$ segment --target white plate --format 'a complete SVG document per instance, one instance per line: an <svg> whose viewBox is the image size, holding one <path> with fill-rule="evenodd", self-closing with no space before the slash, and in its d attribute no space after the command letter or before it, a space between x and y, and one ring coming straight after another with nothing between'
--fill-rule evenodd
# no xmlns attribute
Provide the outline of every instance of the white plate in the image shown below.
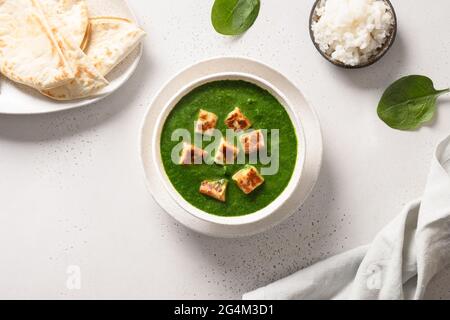
<svg viewBox="0 0 450 320"><path fill-rule="evenodd" d="M126 59L109 74L105 77L110 81L110 84L93 97L71 101L58 101L52 100L42 95L37 91L22 85L14 83L0 75L0 114L38 114L55 112L85 106L100 101L121 87L132 75L135 71L138 65L142 55L142 43ZM92 15L101 16L113 15L131 19L138 22L126 0L88 0L89 9Z"/></svg>
<svg viewBox="0 0 450 320"><path fill-rule="evenodd" d="M317 181L320 170L322 157L322 139L320 125L314 111L309 105L299 90L291 82L278 72L259 62L244 58L230 57L228 58L216 58L198 63L184 70L167 83L155 98L144 120L141 135L141 156L148 187L155 200L164 210L181 223L191 229L207 235L227 238L251 235L264 231L284 220L296 211L306 199ZM186 211L179 202L174 199L165 186L164 178L160 174L159 166L154 160L153 144L152 140L156 132L158 119L171 100L190 84L205 78L226 73L238 73L251 75L271 84L276 88L280 90L289 102L292 109L301 120L304 133L305 146L306 150L301 182L294 190L289 198L271 214L252 223L247 223L239 225L233 224L220 224L205 220Z"/></svg>

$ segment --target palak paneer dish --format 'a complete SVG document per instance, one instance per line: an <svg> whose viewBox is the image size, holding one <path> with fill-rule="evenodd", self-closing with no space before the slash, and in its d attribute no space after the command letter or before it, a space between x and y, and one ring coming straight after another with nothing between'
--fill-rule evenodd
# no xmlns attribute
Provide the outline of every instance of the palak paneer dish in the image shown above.
<svg viewBox="0 0 450 320"><path fill-rule="evenodd" d="M227 217L242 216L256 212L270 205L287 187L294 171L297 161L298 142L295 128L288 113L281 103L268 91L252 83L239 80L224 80L207 83L195 89L182 98L175 106L165 121L160 140L161 157L167 176L175 189L184 199L195 207L210 214ZM173 133L183 128L190 135L188 140L178 137L173 138ZM268 174L262 173L273 164L268 162L268 158L270 162L277 161L276 172ZM233 139L228 139L231 131ZM173 159L174 149L177 157Z"/></svg>

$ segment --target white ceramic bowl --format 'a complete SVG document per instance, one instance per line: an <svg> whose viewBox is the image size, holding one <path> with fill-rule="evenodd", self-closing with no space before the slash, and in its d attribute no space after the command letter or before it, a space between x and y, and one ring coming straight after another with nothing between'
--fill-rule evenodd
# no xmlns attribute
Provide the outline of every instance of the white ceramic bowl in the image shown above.
<svg viewBox="0 0 450 320"><path fill-rule="evenodd" d="M154 98L144 118L140 135L140 153L147 186L157 204L181 224L197 232L214 237L233 238L253 235L264 231L280 223L297 211L310 194L318 178L322 161L322 138L320 124L314 110L297 87L279 72L263 63L243 57L217 57L198 62L181 71L166 83ZM239 79L251 82L271 92L285 107L297 131L299 147L297 163L294 174L287 188L274 202L262 210L242 217L220 217L209 214L190 205L177 192L167 177L161 161L159 141L163 125L167 116L180 99L195 88L205 83L225 79ZM152 214L160 214L156 209Z"/></svg>
<svg viewBox="0 0 450 320"><path fill-rule="evenodd" d="M301 123L293 109L290 107L290 103L280 90L268 82L256 76L243 73L231 72L211 75L197 80L189 84L177 93L167 104L158 118L152 140L153 150L153 160L157 165L159 177L170 196L183 208L189 213L202 220L212 223L222 225L239 225L252 224L264 219L276 211L289 198L300 183L301 179L306 152L303 129ZM166 174L161 157L160 146L161 135L164 125L169 114L182 98L195 89L205 84L224 80L241 80L252 83L269 92L283 105L289 116L296 130L298 142L296 163L293 174L289 183L285 190L270 204L266 207L253 213L242 216L232 217L224 217L211 214L201 210L188 203L175 189ZM266 128L269 129L278 129L276 128Z"/></svg>

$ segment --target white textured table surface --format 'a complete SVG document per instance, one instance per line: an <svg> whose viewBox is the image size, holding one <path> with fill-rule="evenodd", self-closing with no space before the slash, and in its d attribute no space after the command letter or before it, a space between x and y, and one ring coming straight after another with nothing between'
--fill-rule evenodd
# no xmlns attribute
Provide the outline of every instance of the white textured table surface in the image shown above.
<svg viewBox="0 0 450 320"><path fill-rule="evenodd" d="M433 0L433 6L426 0L394 0L399 20L399 36L393 48L384 59L372 67L357 71L341 70L328 63L315 51L308 34L308 16L313 1L263 0L260 16L252 29L242 37L231 39L216 35L210 24L211 1L198 0L130 1L148 34L145 44L145 54L136 74L122 89L97 105L52 115L30 116L0 116L0 298L239 298L242 293L273 281L326 257L369 242L379 230L397 214L405 203L419 196L424 187L434 144L450 132L450 101L448 97L440 100L438 117L434 123L416 132L399 132L386 127L376 116L376 106L383 89L400 76L413 73L426 74L434 79L437 87L450 86L450 31L448 27L450 2L446 0ZM260 60L278 69L298 85L317 111L323 126L325 152L323 170L313 195L297 213L285 223L261 235L239 240L221 240L198 235L177 224L157 206L146 190L138 152L138 135L145 111L158 89L179 70L199 60L219 55L242 55ZM434 281L427 295L431 298L450 298L450 268ZM66 285L70 265L79 266L81 271L81 290L69 290Z"/></svg>

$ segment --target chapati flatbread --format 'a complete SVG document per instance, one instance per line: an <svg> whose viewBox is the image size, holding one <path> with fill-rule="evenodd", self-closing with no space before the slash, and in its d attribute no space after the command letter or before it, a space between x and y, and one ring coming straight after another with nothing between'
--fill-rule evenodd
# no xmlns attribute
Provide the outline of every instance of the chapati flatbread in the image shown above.
<svg viewBox="0 0 450 320"><path fill-rule="evenodd" d="M70 34L76 45L80 46L85 36L88 26L89 21L88 10L88 6L86 0L39 0L44 12L54 27L64 34Z"/></svg>
<svg viewBox="0 0 450 320"><path fill-rule="evenodd" d="M0 70L2 74L14 81L40 90L44 90L60 86L74 78L74 75L52 32L47 20L43 13L39 3L35 0L0 0Z"/></svg>
<svg viewBox="0 0 450 320"><path fill-rule="evenodd" d="M83 51L79 47L69 35L65 35L56 31L55 34L60 41L61 48L71 67L74 72L75 78L66 84L56 88L40 91L45 95L56 100L70 100L83 98L95 95L98 91L108 85L109 83L99 72L93 65L91 61Z"/></svg>
<svg viewBox="0 0 450 320"><path fill-rule="evenodd" d="M131 21L126 19L111 17L96 17L90 19L90 38L85 52L102 75L106 75L134 50L139 44L141 40L145 35L144 31Z"/></svg>
<svg viewBox="0 0 450 320"><path fill-rule="evenodd" d="M85 36L80 46L83 51L85 51L89 43L90 38L91 34L91 25L89 22L88 25Z"/></svg>

